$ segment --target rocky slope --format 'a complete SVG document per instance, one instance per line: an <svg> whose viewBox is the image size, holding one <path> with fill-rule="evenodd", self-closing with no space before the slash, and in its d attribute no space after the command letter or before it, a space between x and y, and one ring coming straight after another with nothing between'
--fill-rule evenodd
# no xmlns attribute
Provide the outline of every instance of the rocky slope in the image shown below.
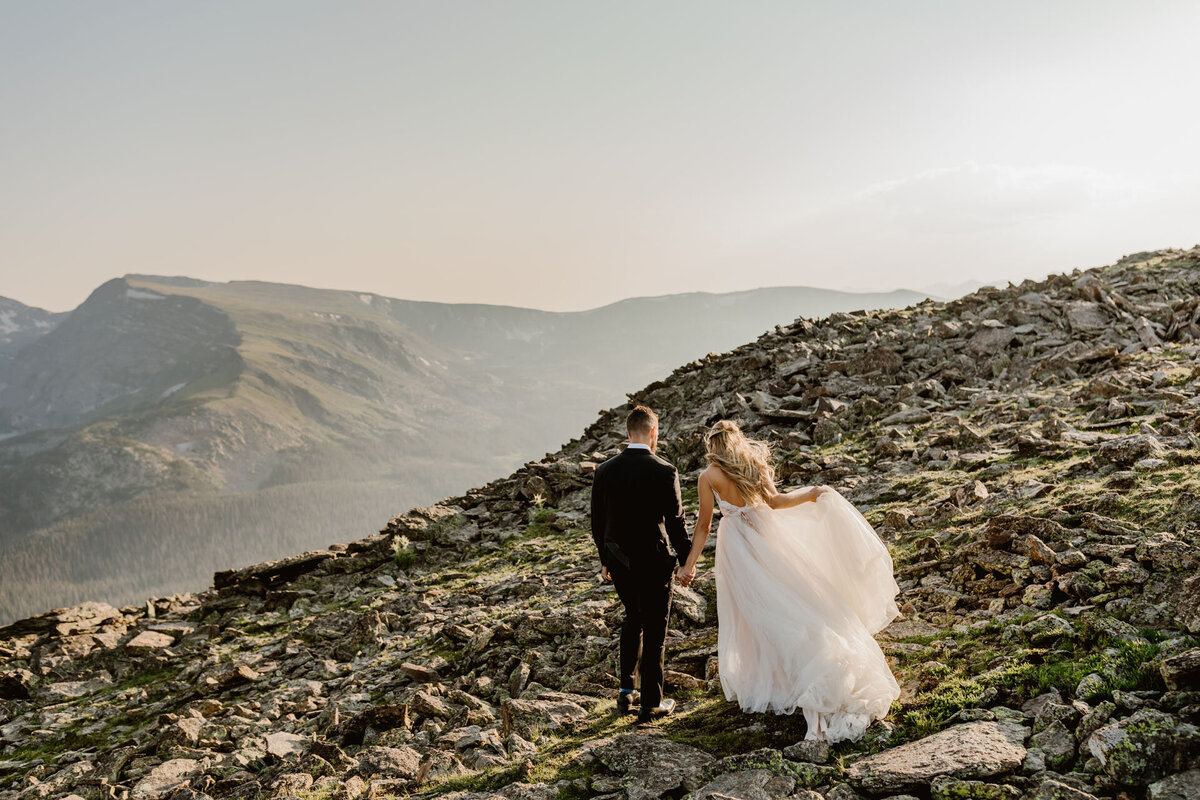
<svg viewBox="0 0 1200 800"><path fill-rule="evenodd" d="M421 505L509 471L524 459L558 445L605 405L685 359L733 345L799 313L908 301L913 293L857 295L793 287L720 295L693 294L631 300L587 312L560 314L519 308L410 302L373 295L258 282L213 283L194 279L130 275L104 283L79 307L0 368L0 624L51 606L92 598L120 602L204 586L214 569L283 555L357 535L400 507Z"/></svg>
<svg viewBox="0 0 1200 800"><path fill-rule="evenodd" d="M708 798L985 798L1178 800L1200 794L1200 335L1200 248L1133 255L1110 267L979 293L950 303L798 321L728 353L690 363L632 396L662 413L664 451L695 482L706 424L730 416L775 444L785 482L834 484L864 510L894 554L904 616L879 636L904 690L892 713L860 742L829 747L803 742L800 718L743 714L720 695L712 573L677 593L668 644L669 691L681 701L678 713L653 731L636 730L612 713L618 602L598 576L587 527L588 486L595 464L619 450L624 408L612 409L561 450L481 489L393 518L379 534L324 550L217 574L212 589L119 609L93 603L57 611L0 628L0 797L156 798L452 796L461 800Z"/></svg>
<svg viewBox="0 0 1200 800"><path fill-rule="evenodd" d="M64 318L67 314L50 312L23 304L10 298L0 297L0 370L10 361L20 349L49 332Z"/></svg>

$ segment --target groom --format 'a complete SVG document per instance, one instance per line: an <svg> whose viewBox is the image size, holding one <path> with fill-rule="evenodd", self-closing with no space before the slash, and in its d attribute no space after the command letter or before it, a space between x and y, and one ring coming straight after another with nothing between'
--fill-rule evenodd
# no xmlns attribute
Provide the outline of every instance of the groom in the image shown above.
<svg viewBox="0 0 1200 800"><path fill-rule="evenodd" d="M672 465L655 454L658 437L658 417L651 409L639 405L630 412L626 420L629 443L623 452L600 465L595 471L591 502L592 535L598 549L604 578L612 581L626 612L620 635L620 691L617 704L619 714L631 711L636 672L640 674L641 699L638 723L644 723L672 712L675 701L662 698L665 654L665 640L671 597L671 583L676 564L683 565L692 546L685 525L678 473Z"/></svg>

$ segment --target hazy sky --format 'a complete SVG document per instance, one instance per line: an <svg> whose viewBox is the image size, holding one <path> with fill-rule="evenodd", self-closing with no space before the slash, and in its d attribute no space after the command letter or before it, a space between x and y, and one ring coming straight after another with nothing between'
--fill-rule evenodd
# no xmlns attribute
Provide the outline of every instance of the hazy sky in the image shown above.
<svg viewBox="0 0 1200 800"><path fill-rule="evenodd" d="M797 284L854 289L881 289L1032 276L1111 262L1126 252L1200 243L1200 2L1145 2L700 2L512 2L120 1L0 0L0 294L57 311L73 307L103 280L129 272L283 281L418 299L494 302L558 309L586 308L631 295Z"/></svg>

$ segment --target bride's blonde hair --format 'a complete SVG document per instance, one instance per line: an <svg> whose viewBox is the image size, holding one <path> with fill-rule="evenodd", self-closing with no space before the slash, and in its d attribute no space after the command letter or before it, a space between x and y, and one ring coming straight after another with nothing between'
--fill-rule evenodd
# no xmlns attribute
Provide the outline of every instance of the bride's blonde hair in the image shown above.
<svg viewBox="0 0 1200 800"><path fill-rule="evenodd" d="M733 482L744 500L749 503L766 500L767 487L774 483L775 472L771 461L772 455L767 443L746 437L736 422L729 420L721 420L714 425L706 436L707 461L721 469Z"/></svg>

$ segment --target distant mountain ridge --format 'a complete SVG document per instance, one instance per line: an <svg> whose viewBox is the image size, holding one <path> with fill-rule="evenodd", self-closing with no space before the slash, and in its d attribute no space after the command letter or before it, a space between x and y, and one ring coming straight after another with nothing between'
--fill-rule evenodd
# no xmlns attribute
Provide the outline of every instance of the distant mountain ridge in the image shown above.
<svg viewBox="0 0 1200 800"><path fill-rule="evenodd" d="M0 297L0 368L12 359L21 348L53 329L68 314L51 312L38 308L32 307L8 298Z"/></svg>
<svg viewBox="0 0 1200 800"><path fill-rule="evenodd" d="M34 609L95 596L120 602L149 593L166 594L200 584L216 569L350 538L400 507L419 506L488 479L558 446L598 410L682 363L724 349L801 316L912 303L917 293L859 295L795 288L637 298L583 312L552 312L500 306L443 304L255 281L216 283L188 278L127 275L104 283L71 313L30 330L40 331L0 367L0 578L7 590L0 599L0 621Z"/></svg>

